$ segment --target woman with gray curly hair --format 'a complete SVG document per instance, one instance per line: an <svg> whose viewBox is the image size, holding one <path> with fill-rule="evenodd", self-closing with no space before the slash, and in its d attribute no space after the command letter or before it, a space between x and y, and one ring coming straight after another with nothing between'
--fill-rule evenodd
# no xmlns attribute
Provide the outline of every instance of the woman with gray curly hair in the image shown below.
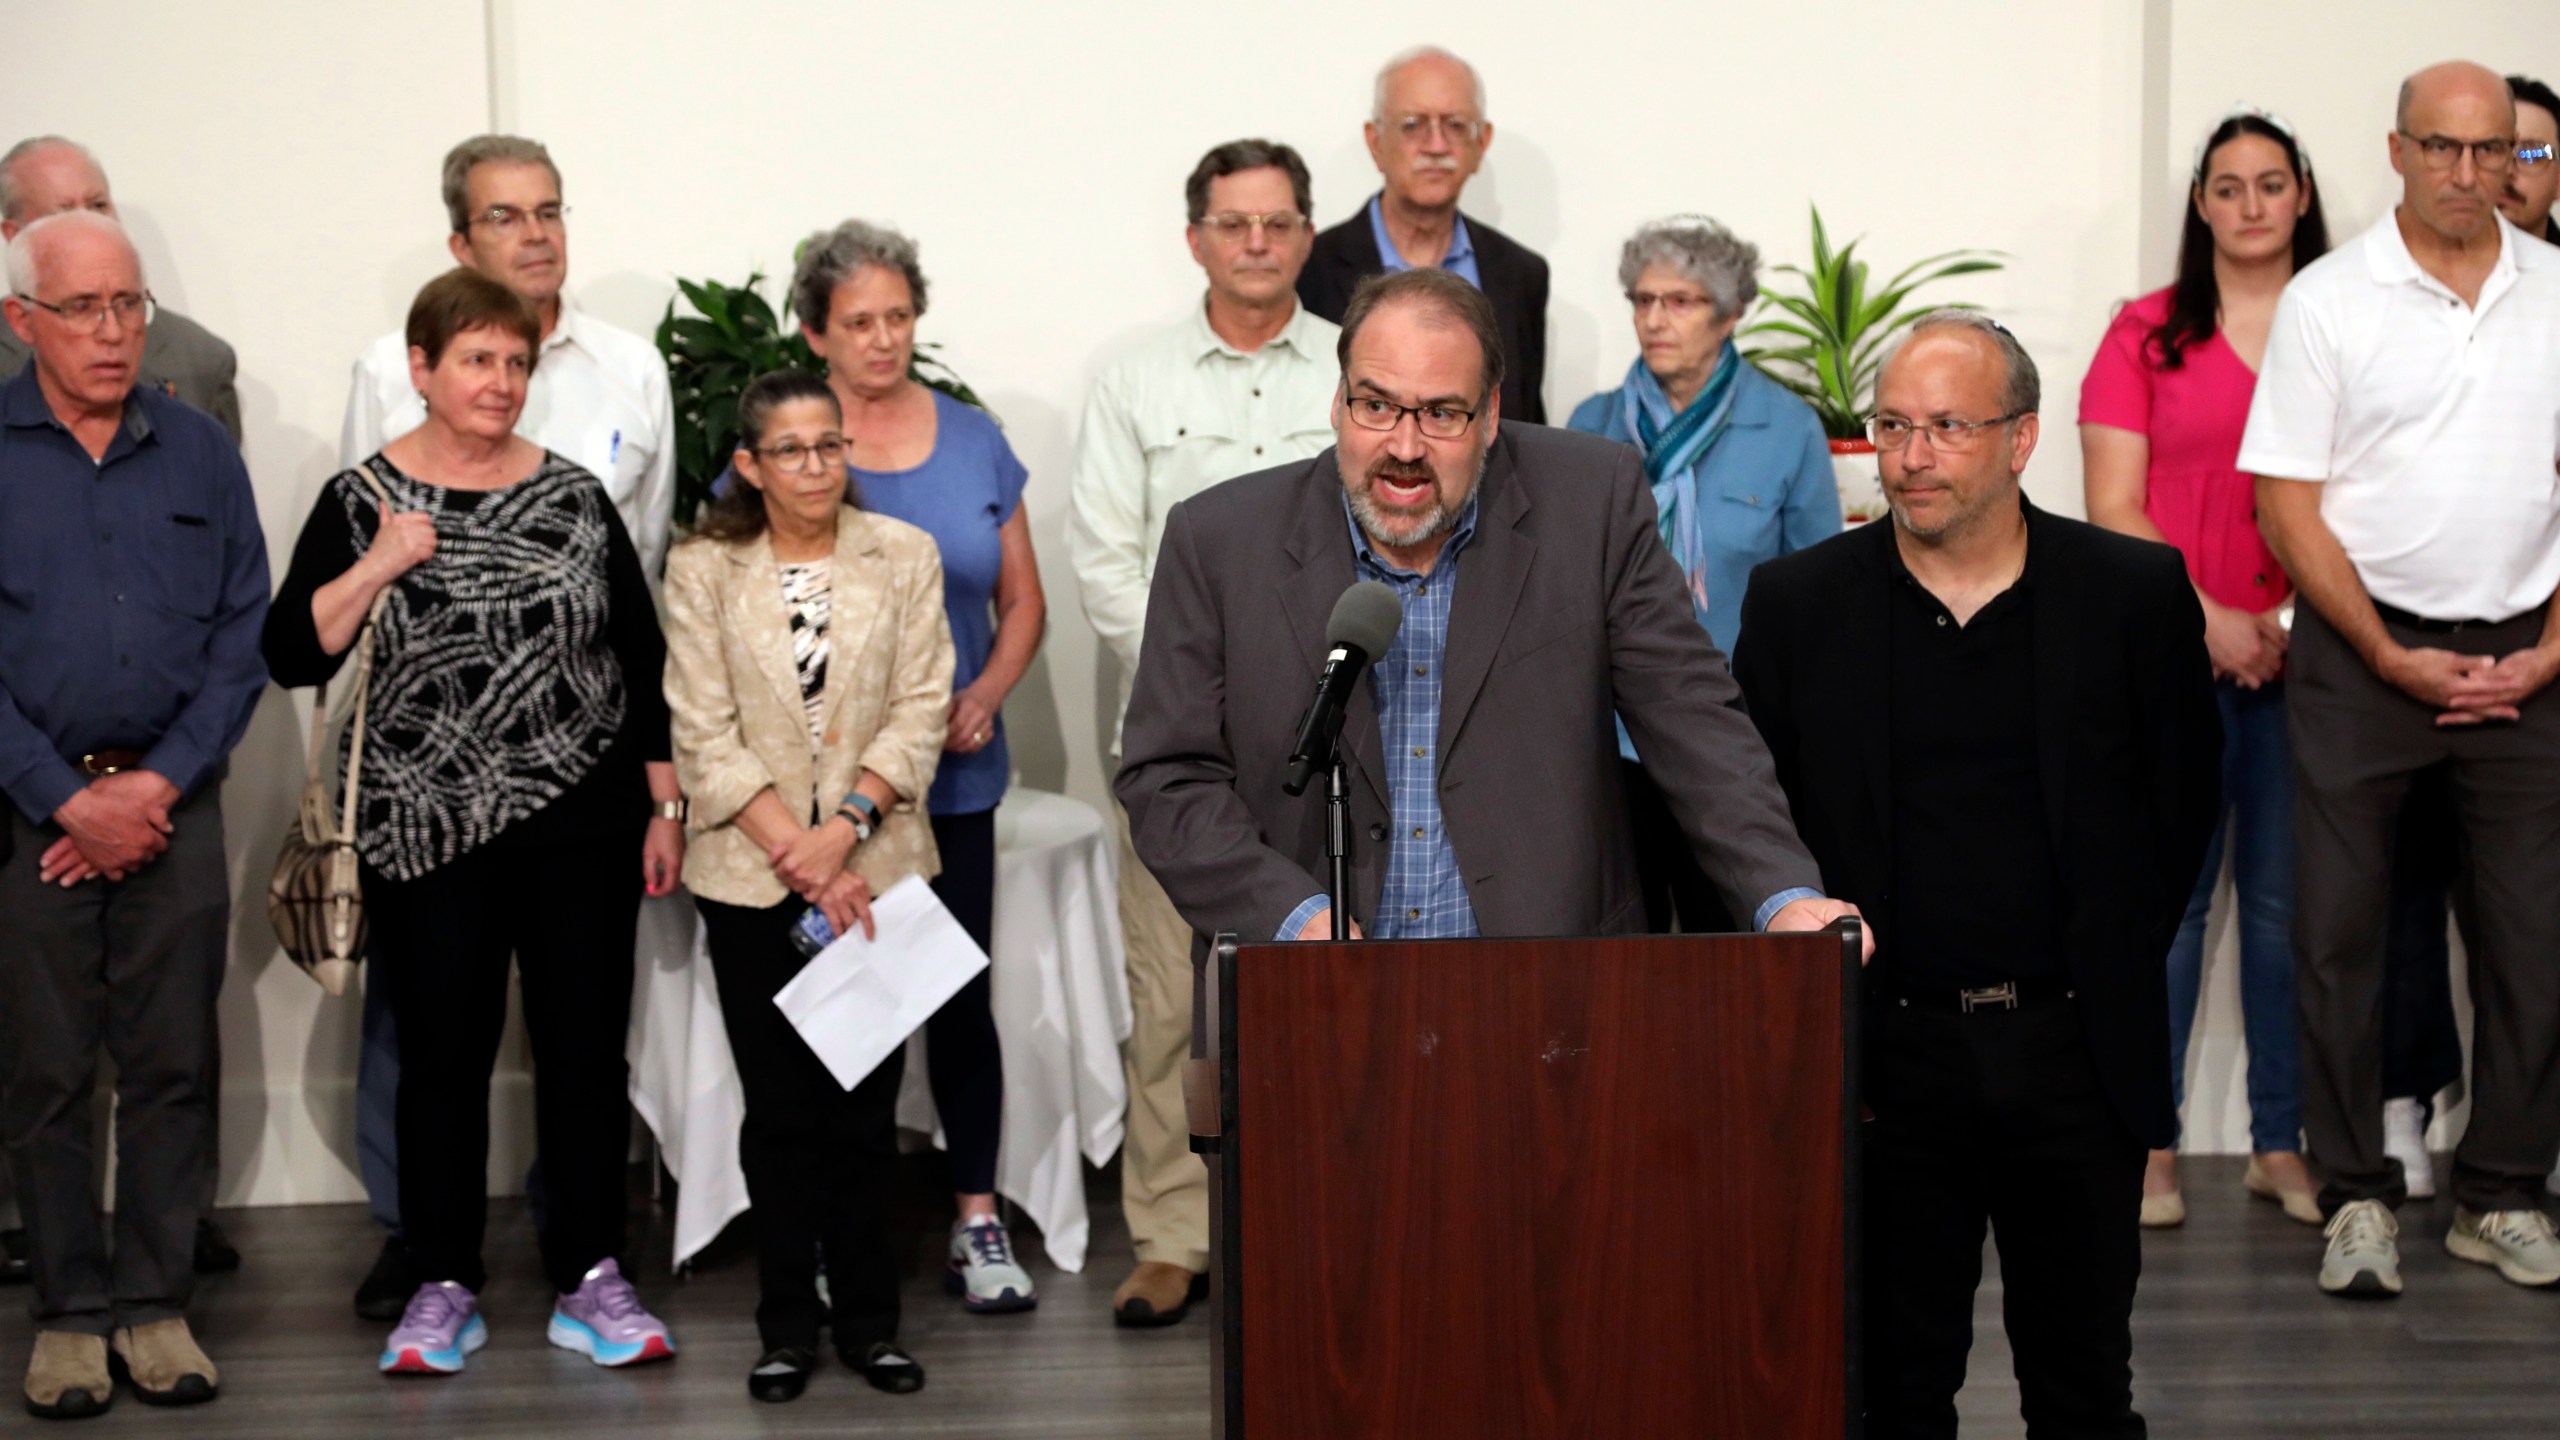
<svg viewBox="0 0 2560 1440"><path fill-rule="evenodd" d="M827 381L841 406L849 472L867 509L927 531L941 552L946 613L957 660L941 761L925 803L942 868L932 888L983 950L990 947L996 855L994 813L1009 783L1010 766L1001 712L1006 695L1025 673L1042 639L1046 615L1023 497L1028 474L991 416L913 378L916 324L926 308L927 286L914 241L895 230L856 219L811 235L802 246L789 293L804 336L827 367ZM994 1201L1004 1073L984 970L927 1022L929 1078L954 1168L959 1216L950 1239L949 1284L973 1313L1026 1311L1036 1303L1033 1281L1017 1261Z"/></svg>
<svg viewBox="0 0 2560 1440"><path fill-rule="evenodd" d="M1836 534L1842 524L1827 441L1811 408L1742 359L1731 338L1757 293L1758 250L1711 218L1682 216L1645 224L1622 247L1618 274L1630 305L1640 353L1620 386L1584 400L1568 421L1569 428L1620 440L1640 450L1655 494L1661 537L1687 577L1698 617L1720 649L1731 654L1751 568ZM1621 726L1618 740L1639 835L1639 869L1650 929L1700 933L1734 928Z"/></svg>

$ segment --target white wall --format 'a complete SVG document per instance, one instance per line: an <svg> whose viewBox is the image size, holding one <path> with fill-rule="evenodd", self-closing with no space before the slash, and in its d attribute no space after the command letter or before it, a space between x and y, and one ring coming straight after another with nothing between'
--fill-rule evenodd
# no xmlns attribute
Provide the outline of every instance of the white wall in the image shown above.
<svg viewBox="0 0 2560 1440"><path fill-rule="evenodd" d="M1050 643L1007 713L1025 778L1100 801L1109 685L1077 606L1062 539L1066 471L1085 390L1110 355L1195 300L1200 280L1181 247L1180 181L1208 144L1253 133L1293 142L1310 159L1321 221L1345 216L1376 184L1357 134L1376 61L1423 39L1457 44L1485 72L1497 138L1468 205L1552 261L1548 406L1556 414L1621 373L1632 353L1613 275L1616 244L1642 218L1687 209L1719 214L1776 262L1804 260L1806 204L1819 201L1836 237L1865 234L1882 269L1959 245L2008 251L2012 268L1945 292L1988 304L2020 333L2046 369L2052 437L2029 479L2040 503L2078 514L2078 458L2068 422L2079 374L2115 302L2163 281L2192 134L2237 95L2284 109L2305 129L2342 223L2372 219L2388 200L2376 146L2398 75L2449 52L2560 71L2560 5L2486 0L2409 11L2377 0L2276 0L2241 8L2195 0L1946 0L1921 12L1880 0L1812 0L1784 7L1484 3L1448 24L1440 11L1315 0L1279 11L1130 0L1099 6L557 0L429 0L325 6L254 0L213 7L5 0L65 63L18 65L0 94L0 137L59 130L90 142L109 168L160 295L230 339L241 353L249 457L279 567L333 455L349 360L445 262L436 167L452 141L495 125L546 139L567 175L575 292L596 313L645 332L672 293L671 278L784 271L798 236L851 214L898 224L919 238L935 293L922 333L987 397L1034 475L1028 501L1053 608ZM261 1203L349 1198L354 1006L329 1003L276 955L260 904L265 872L300 781L298 724L271 696L226 787L239 901L226 1003L226 1198ZM2236 1146L2227 986L2204 1025L2196 1144Z"/></svg>

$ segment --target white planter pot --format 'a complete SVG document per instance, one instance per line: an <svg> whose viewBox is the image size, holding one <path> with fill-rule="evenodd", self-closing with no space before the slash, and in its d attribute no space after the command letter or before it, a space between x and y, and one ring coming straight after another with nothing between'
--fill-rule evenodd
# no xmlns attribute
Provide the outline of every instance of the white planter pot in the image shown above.
<svg viewBox="0 0 2560 1440"><path fill-rule="evenodd" d="M1887 511L1879 476L1877 455L1871 441L1859 440L1830 440L1835 483L1845 525L1853 525L1883 517Z"/></svg>

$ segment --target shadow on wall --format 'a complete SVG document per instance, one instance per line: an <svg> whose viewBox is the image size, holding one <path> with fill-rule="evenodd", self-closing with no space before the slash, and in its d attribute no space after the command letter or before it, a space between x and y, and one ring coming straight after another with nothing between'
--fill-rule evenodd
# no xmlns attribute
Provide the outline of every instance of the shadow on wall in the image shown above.
<svg viewBox="0 0 2560 1440"><path fill-rule="evenodd" d="M233 750L221 795L232 908L226 973L219 1019L224 1086L215 1101L222 1121L219 1203L237 1203L247 1192L264 1147L269 1086L257 991L258 979L282 954L267 915L266 894L274 859L297 813L303 738L289 694L271 686L260 698L241 743Z"/></svg>

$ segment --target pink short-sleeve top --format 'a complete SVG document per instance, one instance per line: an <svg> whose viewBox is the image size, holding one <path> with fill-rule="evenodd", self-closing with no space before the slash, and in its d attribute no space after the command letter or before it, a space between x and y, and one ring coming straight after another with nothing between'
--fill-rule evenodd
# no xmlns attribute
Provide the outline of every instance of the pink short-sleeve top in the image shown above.
<svg viewBox="0 0 2560 1440"><path fill-rule="evenodd" d="M2258 530L2253 479L2236 465L2257 378L2219 332L2185 347L2181 368L2165 368L2155 334L2168 317L2171 292L2165 288L2129 303L2116 315L2084 379L2078 420L2143 434L2149 442L2145 513L2184 557L2191 579L2214 601L2254 613L2279 605L2290 592L2289 581Z"/></svg>

